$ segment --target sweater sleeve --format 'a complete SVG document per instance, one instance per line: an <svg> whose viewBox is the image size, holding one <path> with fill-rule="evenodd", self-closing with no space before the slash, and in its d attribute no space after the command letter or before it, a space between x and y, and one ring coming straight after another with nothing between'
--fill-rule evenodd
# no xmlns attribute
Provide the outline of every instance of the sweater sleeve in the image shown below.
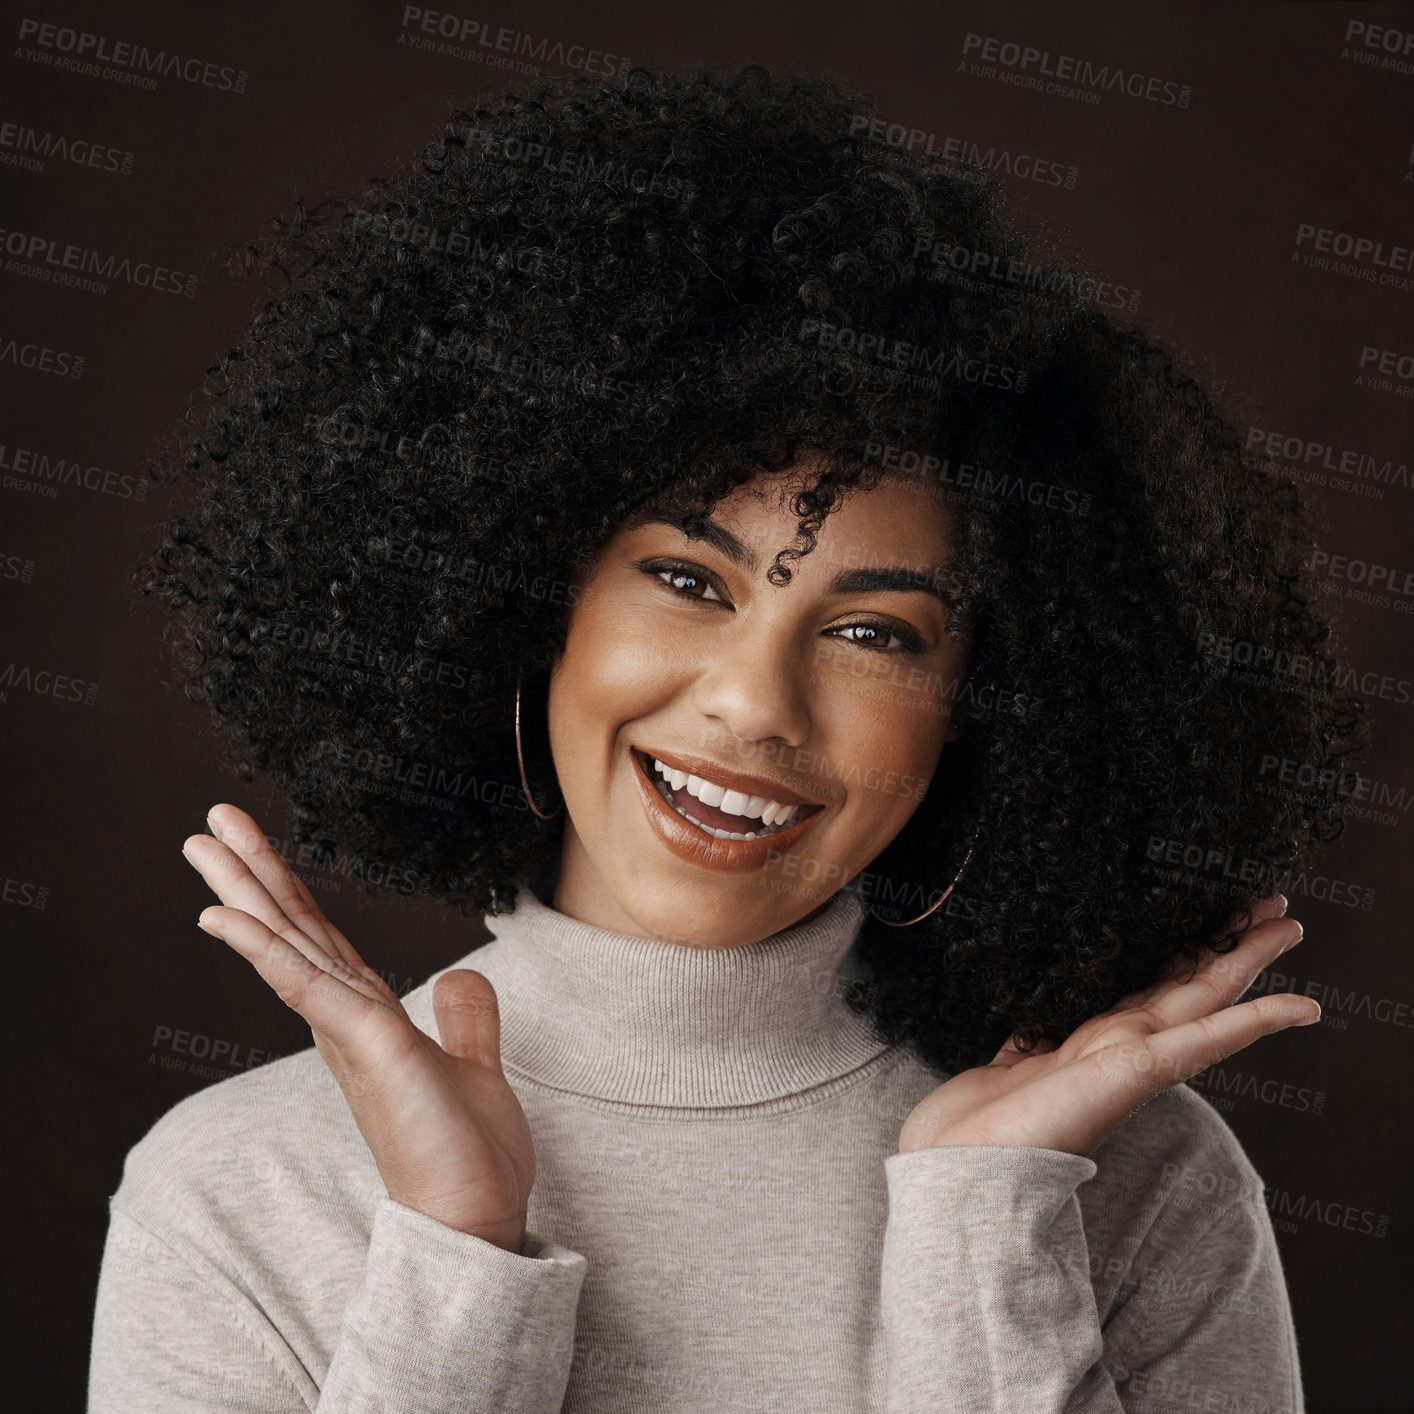
<svg viewBox="0 0 1414 1414"><path fill-rule="evenodd" d="M1183 1407L1263 1408L1275 1414L1303 1414L1294 1329L1275 1239L1260 1194L1239 1199L1172 1251L1133 1273L1138 1288L1112 1325L1110 1347L1101 1328L1077 1188L1099 1171L1093 1159L1056 1150L1002 1146L944 1146L892 1155L885 1162L890 1206L883 1253L881 1296L888 1365L887 1414L990 1414L1021 1407L1037 1414L1115 1414Z"/></svg>
<svg viewBox="0 0 1414 1414"><path fill-rule="evenodd" d="M97 1292L91 1351L88 1407L92 1414L411 1414L451 1414L475 1408L516 1414L551 1414L561 1407L570 1369L577 1305L587 1262L582 1255L527 1233L520 1256L446 1226L385 1196L377 1204L362 1283L344 1311L339 1339L320 1385L256 1302L245 1283L229 1279L175 1236L166 1241L120 1208L113 1208Z"/></svg>

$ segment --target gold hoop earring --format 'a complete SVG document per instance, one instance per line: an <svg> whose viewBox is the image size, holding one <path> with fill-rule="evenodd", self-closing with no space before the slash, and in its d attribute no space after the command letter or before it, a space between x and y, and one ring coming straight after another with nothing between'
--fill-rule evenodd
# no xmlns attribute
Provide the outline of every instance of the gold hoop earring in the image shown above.
<svg viewBox="0 0 1414 1414"><path fill-rule="evenodd" d="M521 673L518 671L515 701L515 731L518 765L523 791L532 812L539 818L547 821L555 818L563 807L563 803L552 812L546 815L537 808L529 787L524 764L521 737Z"/></svg>
<svg viewBox="0 0 1414 1414"><path fill-rule="evenodd" d="M953 880L935 903L916 918L902 922L892 922L882 917L871 905L868 910L877 920L887 926L898 927L910 926L919 922L937 910L953 891L971 859L980 831L980 824L965 858Z"/></svg>

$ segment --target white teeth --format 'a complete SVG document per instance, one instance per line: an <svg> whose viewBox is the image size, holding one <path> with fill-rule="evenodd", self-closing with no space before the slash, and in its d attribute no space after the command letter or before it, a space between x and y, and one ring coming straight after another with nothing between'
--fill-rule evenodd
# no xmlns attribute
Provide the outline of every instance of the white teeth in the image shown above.
<svg viewBox="0 0 1414 1414"><path fill-rule="evenodd" d="M724 787L705 781L694 775L689 775L687 787L689 793L700 800L705 804L718 808L727 793Z"/></svg>
<svg viewBox="0 0 1414 1414"><path fill-rule="evenodd" d="M656 773L676 792L684 791L706 804L729 814L760 820L761 829L744 834L716 829L697 820L672 801L667 801L678 813L698 827L718 838L744 840L775 833L791 824L799 813L799 807L786 805L760 796L748 796L742 792L706 781L699 777L667 766L656 758L651 758Z"/></svg>
<svg viewBox="0 0 1414 1414"><path fill-rule="evenodd" d="M656 772L666 779L675 792L684 790L697 799L726 813L751 818L759 818L763 826L777 825L782 828L792 823L800 808L786 805L760 796L748 796L744 793L704 780L697 776L669 767L656 758L651 758ZM723 832L716 832L728 837L736 837Z"/></svg>
<svg viewBox="0 0 1414 1414"><path fill-rule="evenodd" d="M681 790L685 788L689 778L688 773L667 767L655 758L651 758L657 772L665 778L674 790Z"/></svg>

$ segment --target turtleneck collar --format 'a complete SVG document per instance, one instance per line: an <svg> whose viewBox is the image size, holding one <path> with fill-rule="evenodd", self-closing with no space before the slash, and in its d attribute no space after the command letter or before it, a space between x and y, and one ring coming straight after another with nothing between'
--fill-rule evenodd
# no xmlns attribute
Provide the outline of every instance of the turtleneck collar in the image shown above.
<svg viewBox="0 0 1414 1414"><path fill-rule="evenodd" d="M542 902L527 883L520 883L514 912L483 919L494 939L447 968L471 967L487 976L496 989L501 1017L503 1063L508 1072L579 1096L634 1105L700 1109L774 1102L838 1079L890 1049L845 999L859 972L854 946L864 914L857 894L842 890L814 918L747 945L707 949L621 934L571 918ZM419 1027L436 1037L429 996L440 971L403 1001Z"/></svg>

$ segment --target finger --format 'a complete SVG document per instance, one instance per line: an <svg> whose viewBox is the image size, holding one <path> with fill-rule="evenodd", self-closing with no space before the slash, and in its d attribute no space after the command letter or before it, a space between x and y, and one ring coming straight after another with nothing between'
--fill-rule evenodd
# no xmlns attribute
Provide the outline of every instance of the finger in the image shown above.
<svg viewBox="0 0 1414 1414"><path fill-rule="evenodd" d="M235 907L210 906L201 913L198 924L246 958L282 1001L298 1013L337 1048L343 1057L355 1064L368 1057L370 1018L398 1014L384 999L366 995L346 985L335 972L319 965L258 919ZM330 967L339 966L335 960L325 958Z"/></svg>
<svg viewBox="0 0 1414 1414"><path fill-rule="evenodd" d="M243 911L283 938L324 971L337 967L349 972L341 958L304 933L283 911L245 861L229 846L218 838L198 834L190 837L183 843L183 854L213 890L224 905Z"/></svg>
<svg viewBox="0 0 1414 1414"><path fill-rule="evenodd" d="M361 962L351 965L338 953L324 947L288 918L244 860L223 841L203 835L193 835L184 843L183 852L225 905L238 909L264 924L322 970L333 972L352 988L367 995L385 997L392 995L386 983Z"/></svg>
<svg viewBox="0 0 1414 1414"><path fill-rule="evenodd" d="M1289 1027L1317 1022L1322 1014L1320 1004L1311 999L1287 992L1263 997L1202 1016L1147 1037L1142 1045L1152 1058L1153 1074L1163 1077L1159 1088L1188 1078L1245 1047L1261 1037Z"/></svg>
<svg viewBox="0 0 1414 1414"><path fill-rule="evenodd" d="M1225 932L1241 932L1259 923L1283 917L1288 909L1288 902L1285 896L1279 893L1265 898L1249 898L1229 915L1224 929L1214 936L1221 936Z"/></svg>
<svg viewBox="0 0 1414 1414"><path fill-rule="evenodd" d="M475 1061L495 1074L501 1075L500 1022L497 996L488 978L474 970L462 968L444 973L433 987L432 1002L441 1045L449 1053L462 1059Z"/></svg>
<svg viewBox="0 0 1414 1414"><path fill-rule="evenodd" d="M363 960L338 930L333 929L307 889L300 888L300 882L250 815L234 805L223 803L212 807L207 819L216 836L241 858L287 918L325 950L357 970L365 966Z"/></svg>
<svg viewBox="0 0 1414 1414"><path fill-rule="evenodd" d="M335 956L339 954L311 897L298 889L293 872L270 844L264 832L248 813L228 802L213 806L207 817L207 822L216 838L226 845L241 859L286 917L325 950Z"/></svg>
<svg viewBox="0 0 1414 1414"><path fill-rule="evenodd" d="M1212 955L1187 982L1169 982L1150 995L1141 1009L1155 1029L1159 1031L1198 1019L1208 1014L1231 1006L1252 984L1264 968L1301 940L1303 929L1298 920L1285 917L1272 917L1250 928L1236 947L1226 953Z"/></svg>
<svg viewBox="0 0 1414 1414"><path fill-rule="evenodd" d="M1259 924L1284 918L1288 905L1286 897L1279 893L1270 897L1247 899L1244 906L1232 911L1223 927L1211 935L1210 941L1236 934L1241 935L1256 928ZM1201 958L1196 963L1190 951L1182 951L1171 957L1148 985L1125 996L1114 1010L1127 1010L1143 1004L1175 982L1187 983L1203 964Z"/></svg>
<svg viewBox="0 0 1414 1414"><path fill-rule="evenodd" d="M366 963L353 945L336 925L323 913L303 879L292 870L291 879L305 905L322 924L343 957L358 968L366 968L375 977L379 976ZM389 988L390 996L393 989Z"/></svg>

